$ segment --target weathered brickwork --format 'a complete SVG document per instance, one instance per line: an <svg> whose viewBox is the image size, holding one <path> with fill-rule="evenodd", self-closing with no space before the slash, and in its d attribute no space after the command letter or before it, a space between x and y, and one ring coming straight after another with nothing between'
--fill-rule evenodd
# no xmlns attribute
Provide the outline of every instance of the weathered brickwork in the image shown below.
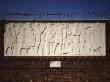
<svg viewBox="0 0 110 82"><path fill-rule="evenodd" d="M3 51L4 53L4 48L3 41L4 43L3 37L4 37L3 33L4 31L3 29L5 24L3 23L5 22L1 22L0 27L0 82L110 82L110 35L110 22L108 21L106 21L106 56L98 56L94 57L90 56L82 57L46 57L5 57ZM61 68L50 68L50 61L54 61L53 60L61 61Z"/></svg>

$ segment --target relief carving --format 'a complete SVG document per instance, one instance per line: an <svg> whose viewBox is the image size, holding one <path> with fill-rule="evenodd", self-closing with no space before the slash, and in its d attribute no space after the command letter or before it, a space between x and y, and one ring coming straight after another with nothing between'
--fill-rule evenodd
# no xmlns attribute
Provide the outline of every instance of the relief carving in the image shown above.
<svg viewBox="0 0 110 82"><path fill-rule="evenodd" d="M70 22L72 23L66 22L68 23L62 22L24 22L12 22L7 24L6 24L4 36L4 56L104 56L106 55L105 42L105 23L88 23Z"/></svg>

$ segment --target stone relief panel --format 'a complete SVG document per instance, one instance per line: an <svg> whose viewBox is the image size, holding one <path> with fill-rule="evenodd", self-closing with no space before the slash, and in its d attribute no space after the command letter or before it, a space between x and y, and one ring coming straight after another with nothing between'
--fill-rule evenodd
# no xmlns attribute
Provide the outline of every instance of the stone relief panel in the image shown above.
<svg viewBox="0 0 110 82"><path fill-rule="evenodd" d="M74 22L10 22L6 24L4 36L4 56L106 56L106 49L105 32L105 23L101 23L97 22L96 23Z"/></svg>

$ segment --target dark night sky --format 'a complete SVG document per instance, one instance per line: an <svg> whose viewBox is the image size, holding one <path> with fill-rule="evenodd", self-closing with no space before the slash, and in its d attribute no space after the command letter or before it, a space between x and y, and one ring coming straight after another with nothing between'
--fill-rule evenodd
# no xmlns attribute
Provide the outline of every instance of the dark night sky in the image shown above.
<svg viewBox="0 0 110 82"><path fill-rule="evenodd" d="M50 12L61 11L59 10L66 12L75 12L80 11L86 9L95 10L93 9L97 9L103 11L101 12L106 11L110 13L110 0L0 0L0 10L3 11L8 11L6 10L11 11L18 11L16 12L21 11L29 11L38 10L42 11L41 10L45 11L45 10ZM110 18L110 15L106 16L109 18ZM81 19L81 16L80 17Z"/></svg>

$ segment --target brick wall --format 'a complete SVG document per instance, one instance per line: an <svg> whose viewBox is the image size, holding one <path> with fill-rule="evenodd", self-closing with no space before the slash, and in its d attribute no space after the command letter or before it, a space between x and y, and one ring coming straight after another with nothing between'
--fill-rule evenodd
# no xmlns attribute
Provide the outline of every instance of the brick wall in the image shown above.
<svg viewBox="0 0 110 82"><path fill-rule="evenodd" d="M2 29L6 26L5 25L3 20L0 24L0 82L110 82L110 35L110 22L108 21L106 21L106 50L107 56L103 57L67 57L46 57L48 58L42 57L4 57L3 55L4 49L3 42L4 44L3 34L4 30ZM61 62L61 68L50 68L49 65L51 60L60 60Z"/></svg>

